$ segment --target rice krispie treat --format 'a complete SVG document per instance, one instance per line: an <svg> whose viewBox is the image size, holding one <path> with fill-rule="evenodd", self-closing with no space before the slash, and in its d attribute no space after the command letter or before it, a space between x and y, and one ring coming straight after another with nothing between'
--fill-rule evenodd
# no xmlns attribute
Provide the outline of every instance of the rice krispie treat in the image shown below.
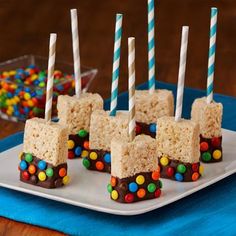
<svg viewBox="0 0 236 236"><path fill-rule="evenodd" d="M91 115L93 111L103 109L103 101L102 97L98 94L86 93L82 93L79 98L75 96L61 95L58 97L58 101L57 105L59 122L61 124L68 127L69 136L68 145L68 159L72 159L76 157L81 157L82 152L89 149L89 133L90 121Z"/></svg>
<svg viewBox="0 0 236 236"><path fill-rule="evenodd" d="M161 177L175 180L180 181L195 181L199 179L203 172L203 168L200 164L199 160L200 156L199 145L199 124L193 121L189 120L181 119L180 121L176 122L174 117L162 117L157 120L158 127L156 140L157 142L157 148L159 163L160 163Z"/></svg>
<svg viewBox="0 0 236 236"><path fill-rule="evenodd" d="M202 97L204 98L199 98L195 100L192 106L191 119L196 122L200 124L200 141L201 161L208 163L217 162L222 161L222 133L221 128L223 109L223 104L214 102L208 103L207 104L206 97Z"/></svg>
<svg viewBox="0 0 236 236"><path fill-rule="evenodd" d="M140 135L136 136L134 140L130 142L122 139L113 139L111 143L111 153L112 157L111 166L111 180L107 187L108 192L109 192L112 199L118 202L125 203L129 203L149 199L160 197L162 184L159 178L160 174L158 164L156 144L156 140L147 135Z"/></svg>
<svg viewBox="0 0 236 236"><path fill-rule="evenodd" d="M135 93L135 98L136 126L136 133L139 134L145 134L149 135L154 138L155 138L156 134L156 120L161 117L164 116L173 116L174 110L174 98L172 92L168 90L162 89L158 89L152 94L150 94L148 90L136 90Z"/></svg>
<svg viewBox="0 0 236 236"><path fill-rule="evenodd" d="M27 183L39 186L46 188L56 188L65 185L69 182L69 177L67 174L67 148L68 132L67 127L58 124L53 122L47 122L46 120L38 118L33 118L26 121L24 137L23 151L20 155L20 161L19 165L20 175L20 180Z"/></svg>
<svg viewBox="0 0 236 236"><path fill-rule="evenodd" d="M82 155L83 159L83 164L87 169L100 171L105 172L110 172L111 168L111 156L110 152L111 148L111 142L112 138L115 138L124 140L128 140L128 113L124 112L117 112L116 116L109 116L109 112L102 110L98 110L93 112L91 116L90 133L90 138L89 145L90 149L87 151L83 151Z"/></svg>

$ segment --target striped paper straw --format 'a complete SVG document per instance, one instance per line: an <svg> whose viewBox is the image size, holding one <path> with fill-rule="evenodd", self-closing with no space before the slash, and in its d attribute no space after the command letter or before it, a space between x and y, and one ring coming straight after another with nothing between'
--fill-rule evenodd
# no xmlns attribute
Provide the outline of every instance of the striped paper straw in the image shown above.
<svg viewBox="0 0 236 236"><path fill-rule="evenodd" d="M182 111L183 94L184 90L184 82L185 78L186 62L187 53L188 37L189 27L187 26L183 26L182 29L181 49L180 52L180 60L178 78L177 97L176 105L175 120L175 121L179 121L181 119Z"/></svg>
<svg viewBox="0 0 236 236"><path fill-rule="evenodd" d="M129 38L128 39L128 52L129 50L128 57L128 61L129 79L129 135L130 141L134 141L133 140L135 137L135 98L134 100L135 94L135 38L131 37Z"/></svg>
<svg viewBox="0 0 236 236"><path fill-rule="evenodd" d="M45 118L47 122L51 120L52 108L53 90L53 77L55 62L56 48L56 44L57 34L53 33L51 33L50 36L49 50L48 69L47 85L46 96L45 116Z"/></svg>
<svg viewBox="0 0 236 236"><path fill-rule="evenodd" d="M211 8L211 14L210 33L210 38L209 47L208 64L208 68L207 87L207 103L211 103L213 99L213 86L214 72L215 56L216 38L217 20L217 8Z"/></svg>
<svg viewBox="0 0 236 236"><path fill-rule="evenodd" d="M117 105L118 87L119 74L120 60L120 50L122 31L122 19L123 15L121 14L116 14L115 36L114 49L113 64L112 81L111 96L110 115L110 116L114 116L116 115Z"/></svg>
<svg viewBox="0 0 236 236"><path fill-rule="evenodd" d="M81 94L81 74L80 59L79 44L78 25L77 13L77 9L71 9L71 22L72 36L73 50L74 68L75 86L75 93L78 98Z"/></svg>
<svg viewBox="0 0 236 236"><path fill-rule="evenodd" d="M148 70L149 68L148 74L148 78L149 92L150 94L154 93L155 89L155 48L154 29L154 0L148 0Z"/></svg>

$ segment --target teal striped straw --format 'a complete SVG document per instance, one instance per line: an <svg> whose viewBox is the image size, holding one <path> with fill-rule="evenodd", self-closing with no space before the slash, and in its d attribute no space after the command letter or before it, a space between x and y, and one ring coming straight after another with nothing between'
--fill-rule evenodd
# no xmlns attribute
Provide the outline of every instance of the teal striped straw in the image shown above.
<svg viewBox="0 0 236 236"><path fill-rule="evenodd" d="M120 60L120 48L121 44L122 28L122 19L123 15L121 14L116 14L115 36L114 48L113 63L112 81L111 96L110 112L110 116L114 116L116 115L117 105L118 87L119 74Z"/></svg>
<svg viewBox="0 0 236 236"><path fill-rule="evenodd" d="M217 21L217 8L211 8L211 14L210 33L210 39L209 46L208 65L208 69L207 88L207 103L211 103L213 99L213 85L214 73L215 57L216 39Z"/></svg>
<svg viewBox="0 0 236 236"><path fill-rule="evenodd" d="M155 48L154 29L154 0L148 0L148 67L149 71L148 73L148 77L149 93L152 94L155 90Z"/></svg>

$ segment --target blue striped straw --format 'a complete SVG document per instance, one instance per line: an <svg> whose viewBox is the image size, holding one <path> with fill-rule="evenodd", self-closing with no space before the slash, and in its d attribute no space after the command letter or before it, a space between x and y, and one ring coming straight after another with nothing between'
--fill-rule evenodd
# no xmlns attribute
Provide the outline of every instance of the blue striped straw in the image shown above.
<svg viewBox="0 0 236 236"><path fill-rule="evenodd" d="M210 33L210 39L209 46L208 65L208 69L207 88L207 103L211 103L213 99L213 85L214 73L215 57L216 39L217 20L217 8L211 8L211 14Z"/></svg>
<svg viewBox="0 0 236 236"><path fill-rule="evenodd" d="M149 71L148 73L148 77L149 93L152 94L155 90L155 48L154 29L154 0L148 0L148 67Z"/></svg>
<svg viewBox="0 0 236 236"><path fill-rule="evenodd" d="M119 74L120 60L120 48L121 44L122 28L122 19L123 15L121 14L116 14L115 36L114 48L113 65L112 80L111 97L110 112L110 116L114 116L116 115L117 105L118 87Z"/></svg>

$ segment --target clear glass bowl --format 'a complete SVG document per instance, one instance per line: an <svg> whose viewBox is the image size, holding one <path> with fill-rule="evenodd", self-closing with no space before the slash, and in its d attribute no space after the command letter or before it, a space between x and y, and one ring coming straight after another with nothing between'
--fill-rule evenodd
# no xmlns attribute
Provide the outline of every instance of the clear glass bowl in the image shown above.
<svg viewBox="0 0 236 236"><path fill-rule="evenodd" d="M45 98L46 86L46 74L48 59L40 56L30 55L27 55L20 57L0 63L0 116L1 118L13 121L24 121L29 118L35 117L44 117ZM73 64L57 61L55 65L54 82L53 107L53 116L56 115L56 103L58 95L63 94L74 95L74 89ZM97 72L97 69L82 67L81 70L83 92L87 91Z"/></svg>

